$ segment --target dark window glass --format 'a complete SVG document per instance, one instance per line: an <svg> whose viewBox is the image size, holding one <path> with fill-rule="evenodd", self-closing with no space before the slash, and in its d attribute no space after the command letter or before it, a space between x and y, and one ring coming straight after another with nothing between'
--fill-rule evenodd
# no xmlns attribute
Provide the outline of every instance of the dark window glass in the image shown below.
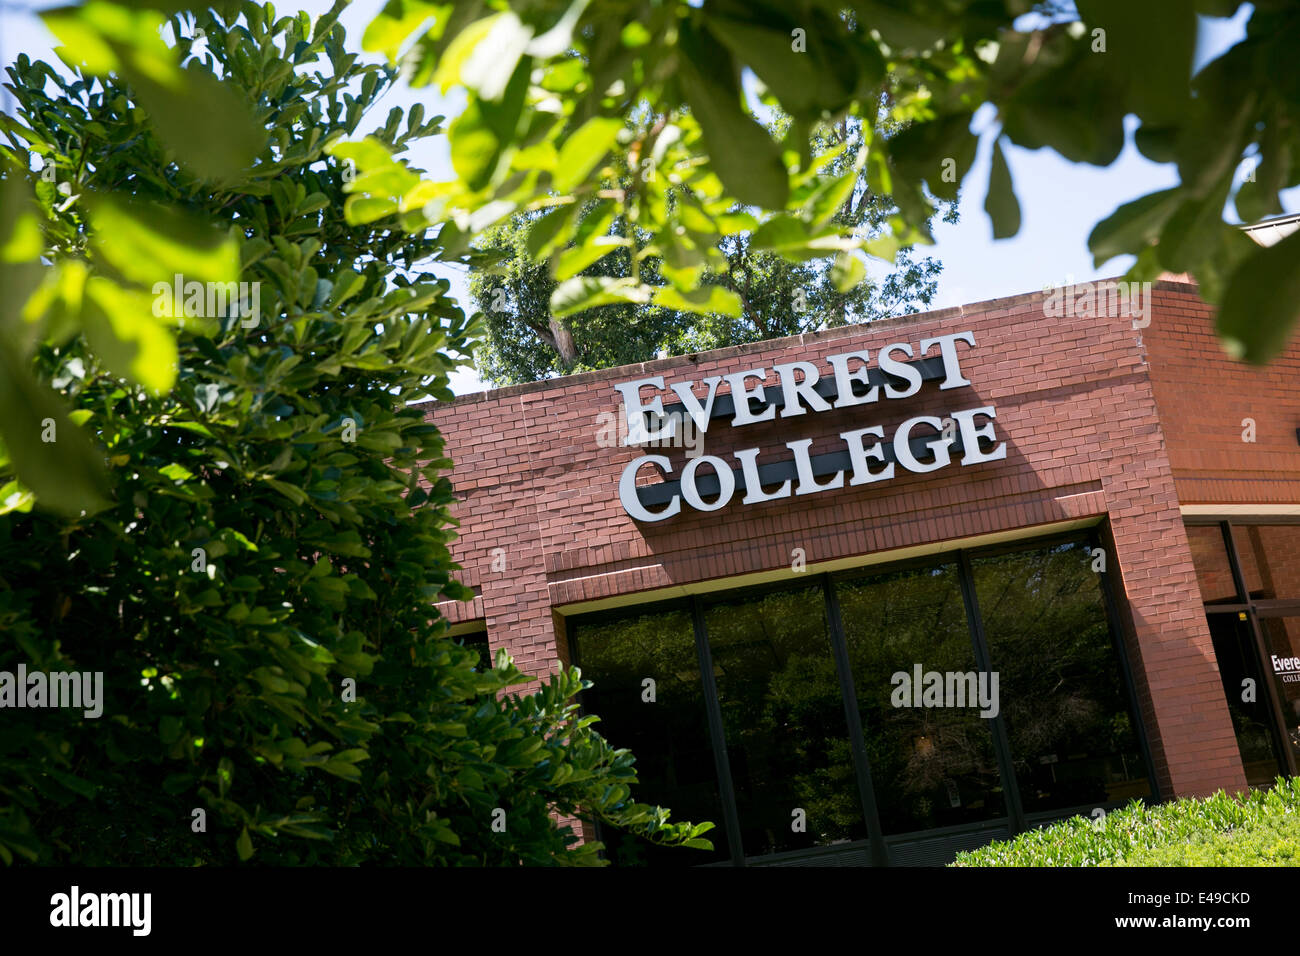
<svg viewBox="0 0 1300 956"><path fill-rule="evenodd" d="M1241 566L1243 578L1252 600L1300 600L1300 525L1232 525L1232 531Z"/></svg>
<svg viewBox="0 0 1300 956"><path fill-rule="evenodd" d="M1222 533L1218 525L1201 525L1186 528L1203 604L1241 603L1241 599L1237 593Z"/></svg>
<svg viewBox="0 0 1300 956"><path fill-rule="evenodd" d="M1287 745L1291 747L1296 757L1300 760L1300 616L1261 617L1260 624L1269 658L1264 669L1271 673L1282 711L1288 737Z"/></svg>
<svg viewBox="0 0 1300 956"><path fill-rule="evenodd" d="M478 666L480 670L490 669L492 665L492 653L490 649L486 632L481 631L474 633L463 635L459 639L463 646L473 649L479 654Z"/></svg>
<svg viewBox="0 0 1300 956"><path fill-rule="evenodd" d="M1281 756L1274 720L1269 712L1271 705L1263 690L1263 681L1251 626L1245 612L1207 614L1208 624L1228 708L1248 785L1253 787L1266 786L1272 783L1279 772ZM1257 691L1252 695L1243 694L1247 680Z"/></svg>
<svg viewBox="0 0 1300 956"><path fill-rule="evenodd" d="M817 586L713 605L705 613L746 857L866 838L853 767L841 693L825 621L823 589Z"/></svg>
<svg viewBox="0 0 1300 956"><path fill-rule="evenodd" d="M905 832L988 820L1005 815L1005 804L989 719L981 718L977 692L959 706L946 698L939 707L914 706L916 673L976 674L976 663L956 564L881 574L835 584L883 832Z"/></svg>
<svg viewBox="0 0 1300 956"><path fill-rule="evenodd" d="M1082 541L973 560L974 579L993 669L999 674L1000 699L1024 810L1029 813L1081 807L1148 796L1150 789L1119 660L1108 626L1099 575L1094 570L1090 547Z"/></svg>
<svg viewBox="0 0 1300 956"><path fill-rule="evenodd" d="M632 750L640 783L632 789L632 799L670 809L672 821L713 822L716 827L703 836L713 842L715 851L658 847L641 838L603 827L601 837L613 865L696 865L727 858L728 852L690 612L677 610L626 618L614 622L575 626L574 649L584 677L594 683L583 695L584 711L601 717L594 728L615 747Z"/></svg>

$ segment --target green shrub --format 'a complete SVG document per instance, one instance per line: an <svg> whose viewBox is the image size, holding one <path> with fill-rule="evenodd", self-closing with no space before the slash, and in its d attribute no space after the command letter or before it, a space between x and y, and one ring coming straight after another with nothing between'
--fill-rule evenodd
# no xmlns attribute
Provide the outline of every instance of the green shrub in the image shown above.
<svg viewBox="0 0 1300 956"><path fill-rule="evenodd" d="M339 138L356 139L366 111L395 79L391 70L355 64L335 16L274 18L271 8L244 3L239 23L211 13L173 23L182 39L203 28L208 52L189 66L250 102L265 134L252 167L215 180L186 167L122 80L63 74L21 56L10 74L18 104L0 148L0 252L44 259L35 312L0 311L0 352L31 356L32 380L72 409L56 440L93 439L105 477L105 506L65 515L35 506L2 453L0 457L0 670L103 672L102 717L69 710L6 710L0 729L0 860L58 864L370 863L492 865L596 863L596 843L578 847L555 814L596 818L663 842L695 841L709 825L667 824L665 810L632 803L633 757L598 737L572 700L583 684L576 669L552 677L531 697L499 693L526 680L504 655L480 673L476 653L450 641L432 603L473 596L452 578L449 461L418 397L449 398L448 374L474 330L442 281L422 270L441 248L431 231L408 236L389 214L352 226L343 215L351 175L324 150ZM260 283L260 313L192 314L168 328L151 311L151 285L205 258L192 250L210 223L209 259L229 252L242 280ZM410 139L439 133L441 121L396 110L366 148L400 151ZM36 434L40 413L23 407L15 434ZM193 224L160 210L185 209Z"/></svg>
<svg viewBox="0 0 1300 956"><path fill-rule="evenodd" d="M1293 813L1265 818L1226 832L1209 832L1193 834L1186 843L1168 845L1137 851L1120 863L1109 865L1165 867L1198 866L1300 866L1300 815Z"/></svg>
<svg viewBox="0 0 1300 956"><path fill-rule="evenodd" d="M959 854L952 866L1076 866L1295 865L1300 828L1300 779L1278 779L1274 788L1230 796L1221 791L1206 799L1187 798L1149 807L1137 801L1098 820L1078 816L975 850Z"/></svg>

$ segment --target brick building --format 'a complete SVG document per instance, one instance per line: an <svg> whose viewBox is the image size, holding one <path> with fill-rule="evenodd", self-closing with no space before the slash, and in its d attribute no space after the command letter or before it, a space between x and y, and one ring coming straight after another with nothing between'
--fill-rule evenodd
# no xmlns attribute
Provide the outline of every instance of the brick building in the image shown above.
<svg viewBox="0 0 1300 956"><path fill-rule="evenodd" d="M1121 301L1114 286L1090 284L468 395L432 412L454 463L461 536L453 552L477 598L439 606L466 641L507 647L523 670L541 675L558 659L579 664L595 685L584 698L607 739L636 753L643 786L637 798L672 807L675 818L715 820L715 852L648 849L615 833L598 833L614 862L825 865L929 863L1056 818L1148 799L1238 790L1296 772L1300 714L1300 344L1264 368L1230 361L1214 336L1212 311L1185 282L1162 281Z"/></svg>

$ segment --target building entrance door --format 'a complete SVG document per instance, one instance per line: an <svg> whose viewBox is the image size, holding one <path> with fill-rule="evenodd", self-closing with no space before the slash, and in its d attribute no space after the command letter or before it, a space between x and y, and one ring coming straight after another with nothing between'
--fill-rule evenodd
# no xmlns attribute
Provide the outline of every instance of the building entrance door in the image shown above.
<svg viewBox="0 0 1300 956"><path fill-rule="evenodd" d="M1206 524L1189 524L1186 529L1225 695L1248 784L1253 787L1269 786L1278 775L1295 775L1300 764L1300 559L1300 523L1274 524L1220 521Z"/></svg>
<svg viewBox="0 0 1300 956"><path fill-rule="evenodd" d="M1300 614L1274 615L1261 609L1259 621L1267 657L1264 668L1272 683L1272 689L1280 706L1282 721L1287 736L1282 745L1289 749L1293 758L1300 764Z"/></svg>
<svg viewBox="0 0 1300 956"><path fill-rule="evenodd" d="M1270 676L1260 663L1250 622L1245 612L1220 612L1206 614L1224 691L1248 784L1252 787L1270 786L1279 774L1285 774L1287 769L1281 741L1270 710ZM1292 685L1299 696L1300 685Z"/></svg>

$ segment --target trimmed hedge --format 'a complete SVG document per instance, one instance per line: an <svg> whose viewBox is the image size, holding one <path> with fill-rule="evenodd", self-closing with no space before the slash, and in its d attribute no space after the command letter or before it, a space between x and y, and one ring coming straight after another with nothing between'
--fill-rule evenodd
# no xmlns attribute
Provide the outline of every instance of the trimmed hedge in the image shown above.
<svg viewBox="0 0 1300 956"><path fill-rule="evenodd" d="M1274 788L1230 796L1221 791L1206 799L1183 799L1150 807L1138 801L1097 821L1080 815L958 856L952 866L1247 866L1300 865L1300 779L1278 779Z"/></svg>

